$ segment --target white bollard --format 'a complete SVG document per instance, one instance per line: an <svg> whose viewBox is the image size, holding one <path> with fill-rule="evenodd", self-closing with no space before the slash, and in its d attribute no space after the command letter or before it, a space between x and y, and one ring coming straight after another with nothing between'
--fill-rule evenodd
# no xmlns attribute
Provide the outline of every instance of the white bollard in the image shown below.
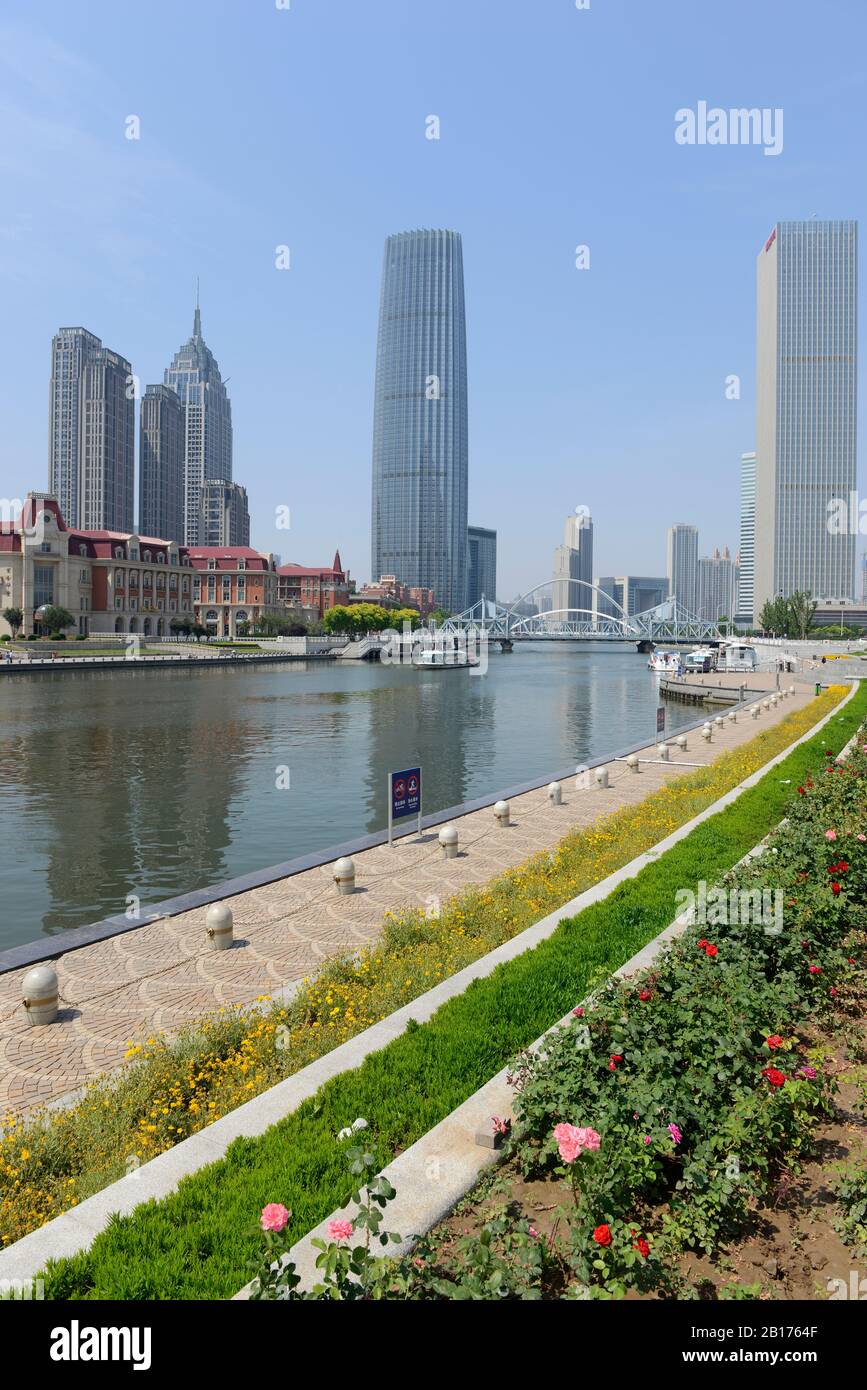
<svg viewBox="0 0 867 1390"><path fill-rule="evenodd" d="M637 754L631 754L627 756L626 761L628 768L634 773L639 773L639 760Z"/></svg>
<svg viewBox="0 0 867 1390"><path fill-rule="evenodd" d="M547 788L547 796L552 805L562 805L562 791L561 784L555 781L550 783Z"/></svg>
<svg viewBox="0 0 867 1390"><path fill-rule="evenodd" d="M677 737L676 742L677 746L680 751L686 751L688 747L688 741L687 736L682 734Z"/></svg>
<svg viewBox="0 0 867 1390"><path fill-rule="evenodd" d="M766 698L766 699L762 701L762 708L766 711L770 710L771 705L770 700Z"/></svg>
<svg viewBox="0 0 867 1390"><path fill-rule="evenodd" d="M442 827L438 834L438 840L443 852L444 858L455 858L458 854L458 843L459 841L458 832L455 826L450 824Z"/></svg>
<svg viewBox="0 0 867 1390"><path fill-rule="evenodd" d="M229 949L233 942L233 914L230 908L222 904L214 904L209 907L206 916L206 932L211 950L222 950Z"/></svg>
<svg viewBox="0 0 867 1390"><path fill-rule="evenodd" d="M657 751L659 759L663 761L669 761L669 747L664 743L657 744Z"/></svg>
<svg viewBox="0 0 867 1390"><path fill-rule="evenodd" d="M608 788L609 784L609 773L607 768L604 767L596 769L595 778L597 786L604 789Z"/></svg>
<svg viewBox="0 0 867 1390"><path fill-rule="evenodd" d="M731 711L727 716L729 724L735 724L737 721L737 715L736 711Z"/></svg>
<svg viewBox="0 0 867 1390"><path fill-rule="evenodd" d="M351 857L342 857L334 864L334 879L339 895L348 895L355 892L355 869L354 862Z"/></svg>
<svg viewBox="0 0 867 1390"><path fill-rule="evenodd" d="M789 690L789 694L790 696L794 696L796 692L795 687L794 685L790 685Z"/></svg>
<svg viewBox="0 0 867 1390"><path fill-rule="evenodd" d="M58 1013L58 979L54 966L41 964L28 971L22 982L23 1002L28 1021L31 1026L47 1025L55 1021Z"/></svg>
<svg viewBox="0 0 867 1390"><path fill-rule="evenodd" d="M713 722L717 730L722 730L724 724L724 720L722 716L717 716Z"/></svg>
<svg viewBox="0 0 867 1390"><path fill-rule="evenodd" d="M753 720L758 719L760 712L760 706L756 704L751 707L750 711L750 715Z"/></svg>
<svg viewBox="0 0 867 1390"><path fill-rule="evenodd" d="M702 729L701 734L703 739L708 743L712 741L713 731L711 724L706 724Z"/></svg>
<svg viewBox="0 0 867 1390"><path fill-rule="evenodd" d="M501 800L494 804L494 813L497 823L501 827L508 827L510 824L510 806L508 801Z"/></svg>

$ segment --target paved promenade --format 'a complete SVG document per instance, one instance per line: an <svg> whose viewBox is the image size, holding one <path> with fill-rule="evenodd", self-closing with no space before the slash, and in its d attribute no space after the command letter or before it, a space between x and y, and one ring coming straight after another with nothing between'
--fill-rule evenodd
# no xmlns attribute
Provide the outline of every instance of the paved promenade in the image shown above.
<svg viewBox="0 0 867 1390"><path fill-rule="evenodd" d="M511 799L512 826L499 829L490 806L457 819L461 856L444 860L433 829L420 842L414 835L355 854L357 892L351 896L337 896L330 863L226 899L235 914L235 944L229 951L210 951L205 936L205 908L179 914L57 957L62 1009L58 1022L47 1027L29 1027L21 1003L23 970L0 975L0 1110L26 1111L66 1095L97 1074L122 1062L129 1040L174 1031L193 1018L224 1005L243 1004L274 993L315 972L327 956L375 942L385 911L446 899L470 885L481 883L538 852L552 848L565 834L619 808L640 802L667 780L755 737L760 731L811 701L814 687L790 677L798 692L755 720L742 713L707 745L694 731L684 754L672 746L670 762L650 762L636 775L622 763L609 764L610 788L576 789L573 779L563 784L563 805L550 805L544 787ZM773 689L774 675L749 676L750 687ZM737 684L744 678L712 675L707 681ZM655 745L645 754L655 759Z"/></svg>

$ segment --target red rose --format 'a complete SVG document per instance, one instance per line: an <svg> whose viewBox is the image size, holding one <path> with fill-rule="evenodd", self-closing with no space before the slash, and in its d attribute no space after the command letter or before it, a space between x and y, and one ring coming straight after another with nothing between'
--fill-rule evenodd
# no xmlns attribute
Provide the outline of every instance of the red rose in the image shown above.
<svg viewBox="0 0 867 1390"><path fill-rule="evenodd" d="M707 939L703 938L698 941L697 945L699 949L705 949L708 944Z"/></svg>
<svg viewBox="0 0 867 1390"><path fill-rule="evenodd" d="M762 1073L766 1078L772 1087L779 1087L783 1086L787 1078L784 1074L777 1069L772 1067L762 1068Z"/></svg>
<svg viewBox="0 0 867 1390"><path fill-rule="evenodd" d="M645 1002L650 1000L652 996L650 989L643 989L638 993L639 1000Z"/></svg>
<svg viewBox="0 0 867 1390"><path fill-rule="evenodd" d="M649 1257L650 1249L647 1241L644 1237L640 1237L637 1241L633 1243L633 1249L637 1250L645 1260Z"/></svg>
<svg viewBox="0 0 867 1390"><path fill-rule="evenodd" d="M606 1247L611 1244L612 1238L610 1227L606 1224L601 1224L593 1231L593 1240L600 1245Z"/></svg>
<svg viewBox="0 0 867 1390"><path fill-rule="evenodd" d="M705 954L709 957L715 957L718 953L718 949L716 945L712 944L708 944L705 949Z"/></svg>
<svg viewBox="0 0 867 1390"><path fill-rule="evenodd" d="M798 794L803 795L805 794L805 789L803 786L799 786L797 789Z"/></svg>
<svg viewBox="0 0 867 1390"><path fill-rule="evenodd" d="M768 1048L773 1050L779 1048L783 1043L783 1038L779 1035L772 1035L766 1038L766 1044Z"/></svg>
<svg viewBox="0 0 867 1390"><path fill-rule="evenodd" d="M841 890L841 885L836 881L831 884L832 889L832 893L836 896L840 894Z"/></svg>

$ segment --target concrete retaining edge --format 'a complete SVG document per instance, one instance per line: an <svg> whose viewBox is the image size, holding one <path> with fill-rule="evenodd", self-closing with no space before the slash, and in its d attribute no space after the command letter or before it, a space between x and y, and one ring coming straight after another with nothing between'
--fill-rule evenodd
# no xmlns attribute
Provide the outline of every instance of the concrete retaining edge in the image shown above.
<svg viewBox="0 0 867 1390"><path fill-rule="evenodd" d="M620 883L637 875L640 870L688 835L694 828L732 803L800 745L818 734L851 700L859 686L856 681L847 695L830 713L754 773L649 850L502 945L311 1064L81 1203L0 1251L0 1279L34 1279L49 1258L70 1257L88 1248L114 1214L127 1215L141 1204L171 1195L183 1178L220 1159L235 1138L259 1136L298 1107L332 1077L360 1066L366 1058L403 1034L409 1021L426 1022L442 1005L463 992L474 980L487 977L500 965L531 949L551 935L561 922L608 896ZM446 1197L445 1184L440 1195L447 1211L458 1197ZM495 1098L498 1078L487 1084ZM451 1116L429 1133L437 1132L451 1120ZM629 961L621 970L641 968ZM473 1096L453 1114L473 1104Z"/></svg>

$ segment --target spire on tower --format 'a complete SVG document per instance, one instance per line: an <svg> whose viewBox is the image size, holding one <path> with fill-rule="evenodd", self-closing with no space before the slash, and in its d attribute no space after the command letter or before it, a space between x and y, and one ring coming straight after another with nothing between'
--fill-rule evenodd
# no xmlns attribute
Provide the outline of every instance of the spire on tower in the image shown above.
<svg viewBox="0 0 867 1390"><path fill-rule="evenodd" d="M199 279L197 276L196 283L196 304L194 318L194 326L193 335L196 339L201 337L201 320L199 302Z"/></svg>

